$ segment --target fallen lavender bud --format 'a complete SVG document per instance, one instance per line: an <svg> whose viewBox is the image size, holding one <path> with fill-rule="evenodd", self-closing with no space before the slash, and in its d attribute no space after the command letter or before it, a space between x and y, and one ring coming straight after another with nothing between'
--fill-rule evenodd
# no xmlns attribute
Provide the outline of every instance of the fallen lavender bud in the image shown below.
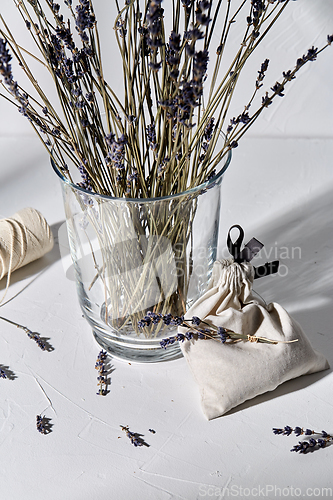
<svg viewBox="0 0 333 500"><path fill-rule="evenodd" d="M42 350L46 350L46 346L44 342L42 341L40 336L38 333L34 332L33 332L27 328L24 328L29 338L33 339Z"/></svg>
<svg viewBox="0 0 333 500"><path fill-rule="evenodd" d="M38 432L39 432L43 434L47 434L47 432L46 428L44 424L44 417L40 416L42 415L37 415L36 418L36 425Z"/></svg>

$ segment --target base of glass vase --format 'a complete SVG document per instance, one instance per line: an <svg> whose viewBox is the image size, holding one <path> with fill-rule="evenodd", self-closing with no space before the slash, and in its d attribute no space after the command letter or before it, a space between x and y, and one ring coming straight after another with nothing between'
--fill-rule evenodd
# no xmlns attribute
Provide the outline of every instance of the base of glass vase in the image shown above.
<svg viewBox="0 0 333 500"><path fill-rule="evenodd" d="M108 335L106 336L97 331L93 330L93 334L97 342L100 346L114 357L122 360L135 362L150 363L174 360L182 357L183 355L178 342L169 346L165 349L160 346L159 340L145 340L143 346L142 342L137 342L129 340L125 338L120 339L110 338Z"/></svg>

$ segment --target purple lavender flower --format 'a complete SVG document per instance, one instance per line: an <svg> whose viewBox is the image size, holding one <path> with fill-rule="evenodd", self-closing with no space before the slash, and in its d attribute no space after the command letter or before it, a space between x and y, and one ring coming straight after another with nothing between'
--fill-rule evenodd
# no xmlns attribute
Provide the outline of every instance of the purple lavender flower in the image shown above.
<svg viewBox="0 0 333 500"><path fill-rule="evenodd" d="M284 435L288 436L293 433L299 436L304 434L308 436L316 434L321 434L320 438L316 439L312 437L307 441L301 441L290 450L304 454L311 450L315 449L315 447L322 448L326 446L330 442L333 440L333 437L325 431L319 433L309 429L304 430L303 428L297 426L294 428L289 427L291 426L287 426L283 428L273 428L273 433L277 435Z"/></svg>
<svg viewBox="0 0 333 500"><path fill-rule="evenodd" d="M204 134L204 138L207 143L209 143L211 140L214 130L215 125L214 124L215 120L214 117L211 117L207 124L205 128Z"/></svg>
<svg viewBox="0 0 333 500"><path fill-rule="evenodd" d="M36 418L36 425L38 432L40 432L42 434L47 434L47 430L45 426L44 419L45 418L40 415L37 415Z"/></svg>
<svg viewBox="0 0 333 500"><path fill-rule="evenodd" d="M168 45L169 49L175 53L178 53L180 49L181 35L175 32L176 31L171 31L171 33L169 37L169 41Z"/></svg>
<svg viewBox="0 0 333 500"><path fill-rule="evenodd" d="M154 120L151 124L146 126L146 132L149 145L152 150L155 151L157 146L156 141L156 134L155 123Z"/></svg>
<svg viewBox="0 0 333 500"><path fill-rule="evenodd" d="M286 72L283 71L283 76L286 81L290 81L296 78L296 75L291 72L293 71L289 70Z"/></svg>
<svg viewBox="0 0 333 500"><path fill-rule="evenodd" d="M147 20L148 31L151 37L155 38L162 35L162 18L164 10L161 7L162 0L150 0L146 18Z"/></svg>
<svg viewBox="0 0 333 500"><path fill-rule="evenodd" d="M264 59L266 60L262 63L261 68L258 72L258 76L256 82L256 88L259 89L262 85L261 81L262 82L265 76L265 74L268 68L269 61L268 59Z"/></svg>
<svg viewBox="0 0 333 500"><path fill-rule="evenodd" d="M51 44L47 45L50 53L50 57L51 61L53 61L55 67L61 62L64 57L65 59L65 53L63 45L59 37L52 33L51 36Z"/></svg>
<svg viewBox="0 0 333 500"><path fill-rule="evenodd" d="M162 65L162 62L160 61L158 62L150 62L148 65L151 69L153 72L158 72Z"/></svg>
<svg viewBox="0 0 333 500"><path fill-rule="evenodd" d="M161 319L163 316L161 314L150 311L147 313L147 317L149 317L153 325L154 324L158 324Z"/></svg>
<svg viewBox="0 0 333 500"><path fill-rule="evenodd" d="M116 141L114 134L110 133L109 135L105 137L106 142L109 148L108 156L105 159L106 163L110 165L113 168L117 170L117 179L121 180L122 178L121 172L125 169L124 163L125 157L125 147L128 141L126 136L123 133Z"/></svg>
<svg viewBox="0 0 333 500"><path fill-rule="evenodd" d="M281 83L277 82L276 83L272 88L271 86L271 90L279 96L282 97L284 96L283 91L284 91L284 87Z"/></svg>
<svg viewBox="0 0 333 500"><path fill-rule="evenodd" d="M8 85L8 84L12 79L12 70L10 62L12 58L6 46L7 45L7 41L6 41L1 38L0 39L0 73L3 77L6 84Z"/></svg>
<svg viewBox="0 0 333 500"><path fill-rule="evenodd" d="M178 341L177 334L176 336L172 336L161 340L160 343L160 344L162 348L166 348L168 345L172 345L173 344L177 341Z"/></svg>
<svg viewBox="0 0 333 500"><path fill-rule="evenodd" d="M0 369L0 378L6 379L7 377L7 375L3 369Z"/></svg>
<svg viewBox="0 0 333 500"><path fill-rule="evenodd" d="M194 56L193 67L193 79L194 81L202 83L207 70L209 58L207 49L204 49L204 50L196 52Z"/></svg>
<svg viewBox="0 0 333 500"><path fill-rule="evenodd" d="M64 25L62 25L56 27L55 32L59 39L63 41L66 47L72 52L73 52L75 48L75 44L72 37L72 34L69 28Z"/></svg>
<svg viewBox="0 0 333 500"><path fill-rule="evenodd" d="M211 2L207 1L200 1L195 12L196 18L196 23L199 25L206 26L210 23L211 19L203 12L206 10L211 6Z"/></svg>
<svg viewBox="0 0 333 500"><path fill-rule="evenodd" d="M181 0L185 11L186 15L189 15L191 11L191 9L193 5L193 0Z"/></svg>
<svg viewBox="0 0 333 500"><path fill-rule="evenodd" d="M83 159L81 164L79 165L78 169L81 175L81 177L82 181L79 183L77 185L88 191L92 191L91 181L88 173L86 169L87 161L88 160Z"/></svg>
<svg viewBox="0 0 333 500"><path fill-rule="evenodd" d="M73 60L69 58L65 58L63 62L63 70L69 84L70 83L71 84L76 82L77 81L77 77L74 72L73 69Z"/></svg>
<svg viewBox="0 0 333 500"><path fill-rule="evenodd" d="M259 23L261 15L263 14L265 8L264 1L262 0L253 0L251 1L252 7L252 22L255 27L257 27Z"/></svg>
<svg viewBox="0 0 333 500"><path fill-rule="evenodd" d="M186 39L192 42L194 42L196 41L204 38L204 33L198 28L193 28L193 29L186 32ZM188 55L190 55L189 52Z"/></svg>
<svg viewBox="0 0 333 500"><path fill-rule="evenodd" d="M317 443L320 448L324 448L326 446L327 442L327 440L319 438L317 441Z"/></svg>
<svg viewBox="0 0 333 500"><path fill-rule="evenodd" d="M98 389L97 395L101 395L105 396L108 392L107 387L108 383L107 376L106 364L107 356L107 352L103 350L99 352L95 365L95 369L98 370L97 384L99 387L99 391Z"/></svg>
<svg viewBox="0 0 333 500"><path fill-rule="evenodd" d="M7 40L0 38L0 74L3 78L3 80L9 91L19 102L22 106L18 109L23 115L27 116L26 109L28 105L28 100L27 95L22 95L19 91L17 82L13 80L12 69L10 62L13 59L7 48Z"/></svg>
<svg viewBox="0 0 333 500"><path fill-rule="evenodd" d="M269 96L267 91L265 95L265 96L262 97L262 104L264 107L268 107L272 102L272 100Z"/></svg>
<svg viewBox="0 0 333 500"><path fill-rule="evenodd" d="M222 327L218 327L218 333L217 331L218 336L220 339L221 343L225 343L228 337L228 336L225 329Z"/></svg>
<svg viewBox="0 0 333 500"><path fill-rule="evenodd" d="M193 325L199 326L201 322L201 319L199 317L195 316L193 316L191 320Z"/></svg>
<svg viewBox="0 0 333 500"><path fill-rule="evenodd" d="M301 442L301 441L297 444L299 445L295 445L290 451L295 451L304 454L306 453L309 447L309 443L306 441Z"/></svg>
<svg viewBox="0 0 333 500"><path fill-rule="evenodd" d="M89 0L79 0L79 5L77 5L75 10L77 14L75 20L76 28L83 42L88 42L87 35L85 32L86 29L92 29L96 21L94 14L90 12L90 4Z"/></svg>
<svg viewBox="0 0 333 500"><path fill-rule="evenodd" d="M136 447L140 447L144 445L148 446L144 441L139 434L131 432L128 426L120 426L123 431L125 431L126 435L130 440L132 444Z"/></svg>
<svg viewBox="0 0 333 500"><path fill-rule="evenodd" d="M306 59L309 61L313 61L317 59L317 56L318 48L314 48L314 46L311 46L313 47L309 49L307 55L306 54Z"/></svg>
<svg viewBox="0 0 333 500"><path fill-rule="evenodd" d="M24 328L24 330L27 333L28 337L34 340L40 348L42 350L46 350L46 345L42 340L39 334L35 332L33 332L27 328Z"/></svg>

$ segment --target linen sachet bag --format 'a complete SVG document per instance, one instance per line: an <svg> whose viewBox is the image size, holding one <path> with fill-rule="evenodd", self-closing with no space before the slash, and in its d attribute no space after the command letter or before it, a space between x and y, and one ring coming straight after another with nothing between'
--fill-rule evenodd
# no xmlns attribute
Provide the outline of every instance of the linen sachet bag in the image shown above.
<svg viewBox="0 0 333 500"><path fill-rule="evenodd" d="M233 257L225 260L215 262L209 288L205 294L187 311L185 318L201 318L200 328L211 325L225 329L226 334L231 331L242 335L243 339L233 340L228 335L221 341L216 338L194 339L186 340L180 344L185 358L200 388L202 409L205 415L209 420L222 415L243 402L267 391L271 391L284 382L302 375L316 372L329 368L328 362L322 354L314 350L298 323L292 319L285 309L276 303L266 304L255 296L252 290L252 285L255 278L276 272L278 268L277 261L255 269L249 261L264 246L254 238L240 252L240 248L244 233L240 226L232 226L228 234L228 248ZM235 227L239 229L240 235L236 243L231 242L230 232ZM187 332L184 327L179 327L179 333ZM266 343L264 339L275 341Z"/></svg>

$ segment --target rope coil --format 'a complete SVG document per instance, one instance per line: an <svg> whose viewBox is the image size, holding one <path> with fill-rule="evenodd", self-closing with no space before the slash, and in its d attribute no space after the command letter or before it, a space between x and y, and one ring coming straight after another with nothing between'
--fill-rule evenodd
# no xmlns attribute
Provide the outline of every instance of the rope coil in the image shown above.
<svg viewBox="0 0 333 500"><path fill-rule="evenodd" d="M9 287L12 272L37 259L43 256L53 248L54 242L53 236L50 227L43 216L35 209L29 207L19 211L9 218L0 219L0 280L7 275L7 279L5 291L3 296L0 300L0 304L4 299Z"/></svg>

